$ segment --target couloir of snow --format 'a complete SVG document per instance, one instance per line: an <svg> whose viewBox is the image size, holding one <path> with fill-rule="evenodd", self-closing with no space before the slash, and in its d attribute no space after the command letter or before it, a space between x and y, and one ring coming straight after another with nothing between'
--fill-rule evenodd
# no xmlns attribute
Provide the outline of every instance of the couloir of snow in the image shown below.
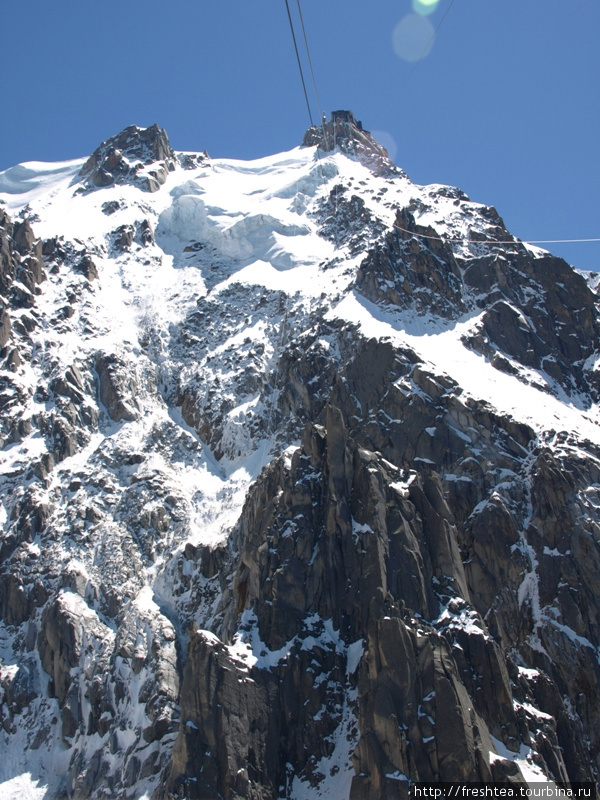
<svg viewBox="0 0 600 800"><path fill-rule="evenodd" d="M92 474L109 452L137 452L161 426L172 433L174 457L166 458L157 449L138 470L159 472L186 503L190 525L148 566L137 602L156 615L177 602L170 594L170 569L186 542L214 544L226 538L237 519L250 484L271 457L273 438L268 430L262 442L248 442L244 424L248 414L270 411L258 397L236 397L228 430L233 451L241 454L218 461L157 388L175 368L167 345L175 329L204 297L230 303L228 291L241 285L253 289L255 304L262 289L283 294L284 304L278 316L255 320L241 304L235 326L221 331L214 321L211 356L239 347L246 340L263 345L268 366L276 365L287 315L321 308L324 317L353 321L366 337L387 338L416 352L432 369L455 380L466 394L542 432L566 430L600 444L597 408L583 411L555 385L553 395L501 373L462 344L460 337L478 323L475 315L451 324L410 314L384 310L356 294L351 287L360 260L319 235L313 211L339 182L361 197L372 215L392 229L397 209L418 198L421 210L416 221L454 238L467 237L468 226L452 198L437 188L416 186L402 173L392 178L376 176L367 167L339 152L316 157L315 148L298 148L251 162L222 159L210 160L191 170L177 167L157 193L150 194L125 184L83 193L76 176L84 160L50 164L28 162L0 173L0 200L13 217L30 216L36 235L45 238L59 236L92 254L100 278L84 288L73 324L60 330L48 323L64 300L65 276L49 274L36 303L43 325L32 334L36 351L51 359L55 373L92 358L97 351L123 355L136 371L141 390L136 400L142 410L137 421L115 424L105 420L84 449L57 466L46 490L49 494L74 472ZM10 738L0 774L0 794L8 800L24 797L40 799L65 768L67 754L62 750L53 768L44 747L23 761L23 737ZM350 692L339 736L320 797L346 797L351 769L349 764ZM9 475L43 448L42 438L36 433L3 451L0 466L0 484L7 491ZM145 248L138 242L128 253L116 253L109 243L116 228L149 219L157 241ZM27 388L43 379L40 357L15 376ZM314 795L295 778L292 796L297 800ZM3 670L12 667L9 635L2 650ZM143 351L139 340L151 333L156 343L152 354ZM130 733L143 706L131 709ZM108 216L102 207L110 199L118 208ZM236 645L239 658L249 649L239 640Z"/></svg>

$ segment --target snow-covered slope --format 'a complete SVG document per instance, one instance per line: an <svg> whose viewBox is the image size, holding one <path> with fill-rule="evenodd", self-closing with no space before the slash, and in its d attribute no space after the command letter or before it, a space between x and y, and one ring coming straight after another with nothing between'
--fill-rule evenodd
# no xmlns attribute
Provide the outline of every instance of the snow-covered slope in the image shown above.
<svg viewBox="0 0 600 800"><path fill-rule="evenodd" d="M447 186L416 186L348 116L337 114L328 132L312 131L308 145L250 163L172 151L163 130L128 128L87 159L50 165L31 162L0 173L2 403L0 612L0 684L3 688L0 785L6 797L164 796L392 798L408 780L505 779L519 766L523 779L592 780L598 771L600 649L598 301L582 276L562 262L510 236L497 213Z"/></svg>

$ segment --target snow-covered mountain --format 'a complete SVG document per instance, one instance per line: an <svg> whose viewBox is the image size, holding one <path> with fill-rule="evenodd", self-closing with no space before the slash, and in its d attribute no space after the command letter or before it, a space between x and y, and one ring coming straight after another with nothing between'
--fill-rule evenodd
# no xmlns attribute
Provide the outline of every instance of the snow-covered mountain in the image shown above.
<svg viewBox="0 0 600 800"><path fill-rule="evenodd" d="M600 773L600 325L595 284L560 260L511 236L496 212L448 186L416 186L349 112L336 112L292 151L247 163L172 150L163 129L131 127L101 145L90 158L55 164L31 162L0 172L0 524L0 743L0 795L9 798L211 798L378 800L405 798L412 781L597 781Z"/></svg>

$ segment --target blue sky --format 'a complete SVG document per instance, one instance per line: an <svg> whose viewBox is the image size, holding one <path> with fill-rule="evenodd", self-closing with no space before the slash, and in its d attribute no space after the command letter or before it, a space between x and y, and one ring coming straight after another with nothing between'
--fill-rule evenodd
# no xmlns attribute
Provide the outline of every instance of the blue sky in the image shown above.
<svg viewBox="0 0 600 800"><path fill-rule="evenodd" d="M475 200L495 205L512 233L526 240L600 237L600 162L598 151L600 120L600 2L591 0L421 0L417 15L410 0L301 0L320 99L325 112L347 107L386 143L395 142L395 161L418 183L438 182L459 186ZM22 3L0 2L2 98L3 117L0 129L0 169L28 160L61 160L89 154L104 139L132 123L165 127L176 150L206 150L215 157L253 158L296 146L309 123L283 0L144 0L32 0ZM394 49L394 30L408 17L430 31L441 24L429 53L417 65L399 56ZM582 269L600 269L600 244L547 245L554 252ZM289 1L297 19L296 0Z"/></svg>

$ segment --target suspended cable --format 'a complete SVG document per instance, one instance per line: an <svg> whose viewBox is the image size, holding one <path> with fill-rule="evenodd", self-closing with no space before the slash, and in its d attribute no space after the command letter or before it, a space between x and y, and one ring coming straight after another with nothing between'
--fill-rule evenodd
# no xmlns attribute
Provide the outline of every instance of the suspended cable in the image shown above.
<svg viewBox="0 0 600 800"><path fill-rule="evenodd" d="M300 0L297 0L298 11L302 29L305 47L309 64L314 91L321 122L323 121L323 111L319 97L310 53L301 7Z"/></svg>
<svg viewBox="0 0 600 800"><path fill-rule="evenodd" d="M541 244L564 243L579 243L600 242L600 237L596 238L586 238L564 239L540 240L525 240L529 243L534 244Z"/></svg>
<svg viewBox="0 0 600 800"><path fill-rule="evenodd" d="M313 87L317 105L317 110L320 116L320 125L322 132L322 143L324 144L326 140L325 127L325 118L318 93L314 71L301 7L300 0L297 0L297 5L307 57L310 69ZM298 55L298 50L296 44L290 12L287 0L286 1L287 11L297 56L300 71L311 124L314 125L310 111L302 69ZM325 182L325 178L323 168L321 161L320 147L317 145L316 152L322 182ZM336 193L336 217L337 215L337 191Z"/></svg>
<svg viewBox="0 0 600 800"><path fill-rule="evenodd" d="M314 125L305 81L301 62L298 49L288 0L285 0L288 18L291 31L298 65L308 112L311 126L314 127Z"/></svg>
<svg viewBox="0 0 600 800"><path fill-rule="evenodd" d="M471 240L467 237L455 238L447 238L439 236L418 233L404 228L394 223L394 229L404 232L416 237L452 243L467 242L475 244L486 244L490 245L503 244L547 244L570 243L579 243L600 242L600 237L596 238L550 239L552 240L485 240Z"/></svg>

